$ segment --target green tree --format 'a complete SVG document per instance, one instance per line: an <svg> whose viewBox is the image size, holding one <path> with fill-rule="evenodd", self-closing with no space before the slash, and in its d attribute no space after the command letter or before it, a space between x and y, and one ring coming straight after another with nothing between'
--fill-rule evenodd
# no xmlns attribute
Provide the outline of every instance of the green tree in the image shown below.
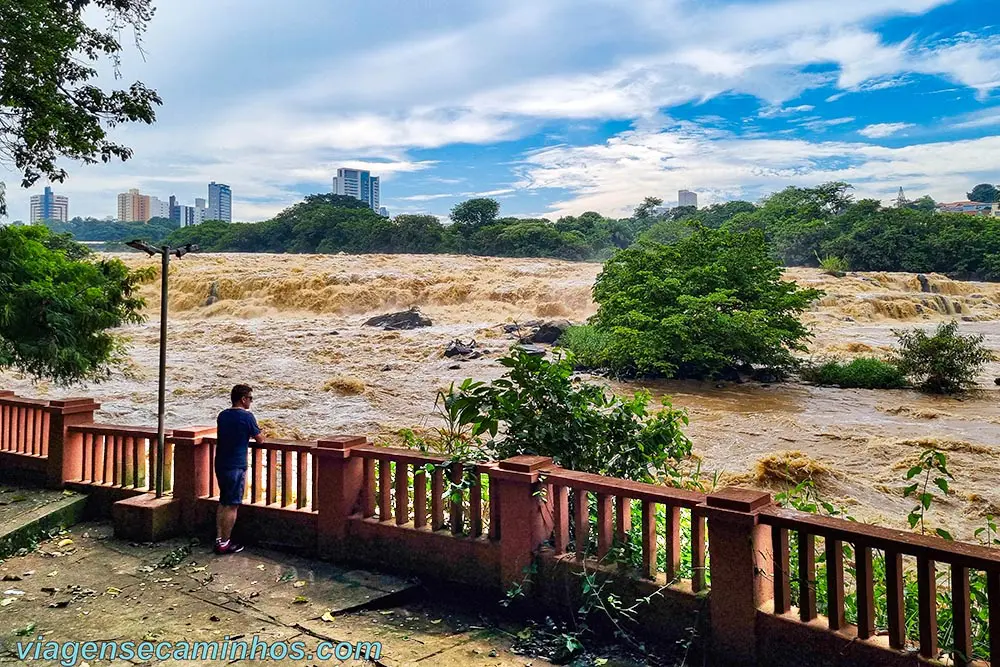
<svg viewBox="0 0 1000 667"><path fill-rule="evenodd" d="M43 226L0 228L0 369L13 368L37 378L46 377L64 385L86 380L99 381L108 377L113 368L125 360L123 338L108 331L126 324L142 322L143 300L135 294L141 282L155 275L155 269L131 273L119 260L94 261L87 250L63 236L56 236Z"/></svg>
<svg viewBox="0 0 1000 667"><path fill-rule="evenodd" d="M742 233L698 227L691 236L672 245L640 244L620 252L607 262L594 287L594 297L600 308L591 323L611 339L607 356L617 372L624 374L656 374L681 377L707 378L729 370L760 366L782 371L793 365L792 350L804 350L809 333L797 316L822 293L781 280L781 268L769 255L763 234L757 229Z"/></svg>
<svg viewBox="0 0 1000 667"><path fill-rule="evenodd" d="M994 185L988 184L980 184L975 186L971 192L967 193L967 197L971 202L992 203L997 202L1000 197L1000 191Z"/></svg>
<svg viewBox="0 0 1000 667"><path fill-rule="evenodd" d="M646 197L642 203L637 206L633 213L633 218L640 220L644 220L655 216L655 209L663 204L663 200L656 197Z"/></svg>
<svg viewBox="0 0 1000 667"><path fill-rule="evenodd" d="M157 94L137 81L127 89L106 91L94 84L98 63L103 59L110 60L116 71L122 49L119 39L123 29L130 29L138 41L153 13L150 0L18 0L0 2L0 155L7 157L22 174L22 187L30 187L44 176L54 182L62 182L68 174L57 163L63 157L87 163L129 158L132 153L128 147L109 139L106 128L126 122L152 123L155 118L153 107L162 103ZM96 8L107 15L106 27L97 28L86 23ZM4 199L0 191L0 215L5 213Z"/></svg>
<svg viewBox="0 0 1000 667"><path fill-rule="evenodd" d="M907 204L907 207L916 210L926 212L935 212L937 204L934 199L928 195L924 195L916 200L912 201Z"/></svg>
<svg viewBox="0 0 1000 667"><path fill-rule="evenodd" d="M453 207L450 214L451 220L457 225L471 231L493 224L496 220L501 206L496 200L488 198L474 198L458 204Z"/></svg>

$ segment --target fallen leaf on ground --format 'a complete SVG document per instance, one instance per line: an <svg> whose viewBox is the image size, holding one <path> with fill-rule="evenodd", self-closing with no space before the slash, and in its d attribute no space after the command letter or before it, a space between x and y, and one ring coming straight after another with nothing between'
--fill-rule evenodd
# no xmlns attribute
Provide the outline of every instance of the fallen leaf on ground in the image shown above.
<svg viewBox="0 0 1000 667"><path fill-rule="evenodd" d="M56 576L58 574L58 570L54 571L53 571L47 574L47 576L52 577Z"/></svg>
<svg viewBox="0 0 1000 667"><path fill-rule="evenodd" d="M308 602L308 598L305 596L296 596L293 601L294 604L303 604Z"/></svg>
<svg viewBox="0 0 1000 667"><path fill-rule="evenodd" d="M430 623L433 624L438 624L442 622L442 619L437 619L435 620L431 620Z"/></svg>
<svg viewBox="0 0 1000 667"><path fill-rule="evenodd" d="M112 597L117 597L122 592L121 589L114 587L107 587L106 594Z"/></svg>
<svg viewBox="0 0 1000 667"><path fill-rule="evenodd" d="M300 588L305 586L306 582L301 580L296 582L292 585L296 588Z"/></svg>
<svg viewBox="0 0 1000 667"><path fill-rule="evenodd" d="M59 541L57 544L58 547L62 548L73 544L73 540L68 538Z"/></svg>
<svg viewBox="0 0 1000 667"><path fill-rule="evenodd" d="M321 620L325 622L333 622L334 618L331 613L328 611L321 616Z"/></svg>
<svg viewBox="0 0 1000 667"><path fill-rule="evenodd" d="M261 570L265 570L265 566L262 564L258 564L257 567L257 569Z"/></svg>
<svg viewBox="0 0 1000 667"><path fill-rule="evenodd" d="M16 601L17 598L6 598L1 601L0 602L0 607L4 607L9 605Z"/></svg>
<svg viewBox="0 0 1000 667"><path fill-rule="evenodd" d="M206 570L208 566L202 566L198 567L192 568L192 572L201 572Z"/></svg>

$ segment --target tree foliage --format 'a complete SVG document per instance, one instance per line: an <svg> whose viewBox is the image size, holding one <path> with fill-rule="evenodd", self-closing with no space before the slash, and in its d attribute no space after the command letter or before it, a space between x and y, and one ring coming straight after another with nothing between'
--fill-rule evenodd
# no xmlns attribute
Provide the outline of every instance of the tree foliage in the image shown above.
<svg viewBox="0 0 1000 667"><path fill-rule="evenodd" d="M119 39L122 30L131 29L137 42L153 14L150 0L18 0L0 2L0 156L22 173L22 187L29 187L43 177L55 182L62 182L68 174L58 163L62 157L87 163L130 158L131 149L108 138L107 129L121 123L134 122L152 123L155 119L154 106L162 103L157 94L137 81L126 89L107 91L94 84L98 63L106 59L117 69L122 49ZM86 22L96 8L107 15L107 28L93 27ZM0 195L0 215L4 205Z"/></svg>
<svg viewBox="0 0 1000 667"><path fill-rule="evenodd" d="M690 454L692 445L681 429L688 424L687 414L665 402L661 410L649 411L650 395L642 391L629 398L618 397L597 384L572 382L573 361L570 355L550 360L516 349L498 362L509 370L505 375L489 384L467 380L448 396L449 409L460 415L460 421L472 425L472 436L490 436L490 456L501 459L523 454L551 456L556 464L575 470L646 482L666 481L675 474L677 463Z"/></svg>
<svg viewBox="0 0 1000 667"><path fill-rule="evenodd" d="M123 339L108 330L127 324L141 322L143 302L136 291L142 281L151 277L153 272L131 272L118 260L93 260L87 250L62 235L54 235L42 226L0 228L0 369L13 368L37 378L50 378L63 385L86 380L98 381L108 377L113 367L124 360Z"/></svg>
<svg viewBox="0 0 1000 667"><path fill-rule="evenodd" d="M1000 190L995 186L991 184L980 184L975 186L971 192L967 193L967 198L971 201L985 203L993 203L1000 200Z"/></svg>
<svg viewBox="0 0 1000 667"><path fill-rule="evenodd" d="M755 365L783 371L792 365L792 350L802 350L809 333L797 317L821 293L797 288L796 283L781 281L781 267L769 256L763 235L758 229L740 233L697 226L689 237L671 245L639 244L616 254L606 264L595 285L593 295L600 308L591 323L612 340L606 355L615 371L624 374L646 374L702 378Z"/></svg>
<svg viewBox="0 0 1000 667"><path fill-rule="evenodd" d="M923 329L903 330L893 330L898 342L895 362L902 372L913 379L919 388L929 393L952 394L966 392L976 386L976 378L988 362L994 359L994 355L984 344L985 337L981 335L964 336L958 333L958 322L954 320L939 326L931 337Z"/></svg>

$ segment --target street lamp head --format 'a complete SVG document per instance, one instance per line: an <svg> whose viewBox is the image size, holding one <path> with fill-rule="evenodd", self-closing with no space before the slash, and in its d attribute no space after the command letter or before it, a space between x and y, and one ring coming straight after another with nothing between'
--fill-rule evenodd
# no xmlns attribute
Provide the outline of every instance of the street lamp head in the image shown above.
<svg viewBox="0 0 1000 667"><path fill-rule="evenodd" d="M135 249L143 251L147 253L151 256L159 252L143 241L141 240L133 240L126 243L126 245Z"/></svg>

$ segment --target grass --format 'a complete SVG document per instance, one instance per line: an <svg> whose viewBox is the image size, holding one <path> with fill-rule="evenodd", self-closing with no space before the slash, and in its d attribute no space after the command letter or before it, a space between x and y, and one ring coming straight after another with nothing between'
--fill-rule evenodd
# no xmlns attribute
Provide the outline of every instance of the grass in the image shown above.
<svg viewBox="0 0 1000 667"><path fill-rule="evenodd" d="M591 325L572 326L565 331L559 341L559 345L573 353L578 368L597 369L607 368L611 366L608 352L612 338L609 334L601 332Z"/></svg>
<svg viewBox="0 0 1000 667"><path fill-rule="evenodd" d="M860 357L848 362L830 360L817 364L806 365L800 372L802 379L819 385L836 386L843 388L887 389L898 389L907 387L908 383L905 375L895 364L875 357Z"/></svg>

